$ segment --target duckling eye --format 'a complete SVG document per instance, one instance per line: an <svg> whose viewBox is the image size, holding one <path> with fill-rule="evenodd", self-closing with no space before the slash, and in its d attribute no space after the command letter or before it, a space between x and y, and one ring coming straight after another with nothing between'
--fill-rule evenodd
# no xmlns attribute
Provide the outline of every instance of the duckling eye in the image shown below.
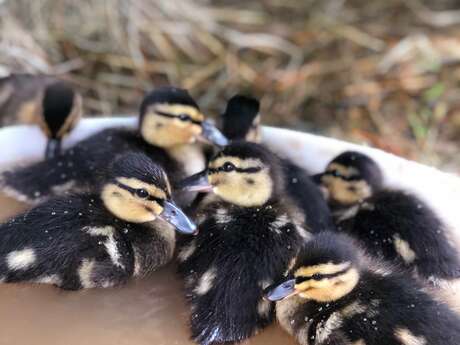
<svg viewBox="0 0 460 345"><path fill-rule="evenodd" d="M222 166L223 170L223 171L228 172L230 172L236 169L235 165L230 162L226 162L225 164L224 162L223 168Z"/></svg>
<svg viewBox="0 0 460 345"><path fill-rule="evenodd" d="M189 121L191 119L189 115L185 114L181 114L178 116L181 121Z"/></svg>
<svg viewBox="0 0 460 345"><path fill-rule="evenodd" d="M317 273L314 274L310 277L314 280L320 280L324 277L322 276L324 275Z"/></svg>
<svg viewBox="0 0 460 345"><path fill-rule="evenodd" d="M339 177L342 175L336 170L334 170L330 173L335 177Z"/></svg>
<svg viewBox="0 0 460 345"><path fill-rule="evenodd" d="M149 195L148 191L142 188L143 189L137 189L136 192L135 192L138 197L142 198L146 199Z"/></svg>

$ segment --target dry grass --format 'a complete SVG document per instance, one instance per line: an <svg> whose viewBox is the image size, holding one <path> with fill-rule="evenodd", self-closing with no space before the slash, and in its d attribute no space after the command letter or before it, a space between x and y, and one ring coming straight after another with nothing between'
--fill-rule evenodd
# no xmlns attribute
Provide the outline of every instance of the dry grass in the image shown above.
<svg viewBox="0 0 460 345"><path fill-rule="evenodd" d="M189 88L208 112L216 115L224 106L225 99L237 92L250 93L262 99L265 121L269 123L324 133L374 145L399 154L441 166L452 171L460 172L460 12L452 5L456 1L389 0L385 1L305 0L224 1L174 0L160 1L148 0L0 0L0 71L26 71L58 74L73 81L84 92L87 113L103 114L120 113L136 109L145 90L161 84L169 83Z"/></svg>

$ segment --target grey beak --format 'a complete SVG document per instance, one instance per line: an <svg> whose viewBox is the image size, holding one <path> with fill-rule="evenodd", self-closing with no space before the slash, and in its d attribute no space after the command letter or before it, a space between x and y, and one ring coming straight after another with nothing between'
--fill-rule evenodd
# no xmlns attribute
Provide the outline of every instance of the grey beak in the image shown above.
<svg viewBox="0 0 460 345"><path fill-rule="evenodd" d="M279 285L275 286L268 287L265 291L265 298L270 301L278 301L283 299L291 295L296 293L295 286L295 279L291 279L284 282Z"/></svg>
<svg viewBox="0 0 460 345"><path fill-rule="evenodd" d="M201 136L202 134L203 139L217 146L221 147L225 146L229 144L229 140L216 128L214 124L213 124L208 120L206 120L202 122L202 128L203 130Z"/></svg>
<svg viewBox="0 0 460 345"><path fill-rule="evenodd" d="M207 176L207 170L203 170L203 171L196 174L190 176L184 179L177 185L177 189L184 191L193 192L208 192L212 191L212 185L209 184Z"/></svg>
<svg viewBox="0 0 460 345"><path fill-rule="evenodd" d="M163 210L159 217L174 226L176 229L178 231L185 234L197 234L197 228L196 224L192 222L184 212L173 203L169 201L164 201Z"/></svg>
<svg viewBox="0 0 460 345"><path fill-rule="evenodd" d="M45 159L50 159L54 158L60 154L61 150L61 140L56 138L50 138L47 143L45 153Z"/></svg>

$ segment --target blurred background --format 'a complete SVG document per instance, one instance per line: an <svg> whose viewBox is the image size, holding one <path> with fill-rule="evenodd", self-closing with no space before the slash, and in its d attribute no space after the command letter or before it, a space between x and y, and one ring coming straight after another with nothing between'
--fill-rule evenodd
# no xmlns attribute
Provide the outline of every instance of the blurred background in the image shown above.
<svg viewBox="0 0 460 345"><path fill-rule="evenodd" d="M264 123L322 134L371 145L454 172L460 172L460 4L453 0L267 0L257 1L163 0L0 0L0 75L16 72L56 74L72 82L83 94L86 113L96 116L136 112L145 91L164 83L189 88L205 112L214 116L222 111L228 98L240 91L261 98Z"/></svg>

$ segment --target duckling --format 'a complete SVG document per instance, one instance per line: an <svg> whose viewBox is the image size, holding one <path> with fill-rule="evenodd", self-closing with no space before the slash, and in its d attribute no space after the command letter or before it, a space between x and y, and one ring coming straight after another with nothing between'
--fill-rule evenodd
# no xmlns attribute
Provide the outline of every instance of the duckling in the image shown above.
<svg viewBox="0 0 460 345"><path fill-rule="evenodd" d="M313 232L334 229L335 226L328 206L321 192L310 176L308 172L293 162L287 159L282 159L283 166L285 170L286 186L289 194L306 215L307 221L306 226ZM261 133L259 106L259 101L252 97L236 95L229 100L225 111L222 117L222 130L225 136L230 140L237 140L241 139L253 142L260 142L262 138Z"/></svg>
<svg viewBox="0 0 460 345"><path fill-rule="evenodd" d="M421 289L416 282L380 262L367 260L365 255L348 235L325 231L317 235L305 245L292 267L290 277L281 280L276 284L266 289L266 298L271 301L276 301L276 317L281 326L303 345L321 345L325 344L348 345L451 345L458 344L460 337L460 318L445 305L433 299Z"/></svg>
<svg viewBox="0 0 460 345"><path fill-rule="evenodd" d="M273 318L273 306L263 299L263 289L271 283L273 278L286 271L290 262L295 256L303 242L308 240L311 234L302 227L303 215L285 192L284 172L279 158L267 149L259 144L245 142L233 142L210 160L206 170L184 180L181 186L188 189L212 192L198 207L196 218L201 232L192 240L184 239L179 241L178 248L179 273L184 277L187 301L191 304L191 327L193 340L201 344L207 344L242 341L250 337L269 324Z"/></svg>
<svg viewBox="0 0 460 345"><path fill-rule="evenodd" d="M82 113L82 99L79 93L75 92L70 85L53 77L42 75L14 74L0 79L0 125L9 125L17 123L32 124L38 124L41 129L48 139L44 158L49 159L55 157L61 152L61 140L68 135L78 122Z"/></svg>
<svg viewBox="0 0 460 345"><path fill-rule="evenodd" d="M167 173L173 184L185 176L203 169L205 165L204 153L201 146L192 144L199 138L204 138L218 145L224 145L228 142L221 133L205 119L198 106L186 90L170 87L164 87L153 91L144 98L140 108L140 118L138 131L125 128L113 128L104 130L82 141L66 151L60 156L53 159L4 172L0 179L0 185L5 193L27 203L36 204L45 200L52 196L61 195L69 191L85 191L97 184L100 176L97 172L106 168L116 155L130 151L142 151L154 159Z"/></svg>
<svg viewBox="0 0 460 345"><path fill-rule="evenodd" d="M105 174L104 181L93 193L78 194L51 199L25 213L14 218L0 226L0 273L1 281L6 283L21 282L32 282L53 284L61 288L74 290L84 288L116 286L123 283L133 276L143 275L167 263L173 255L175 244L175 229L188 234L196 232L196 225L172 202L170 185L165 171L145 155L138 153L126 153L115 160Z"/></svg>
<svg viewBox="0 0 460 345"><path fill-rule="evenodd" d="M357 152L347 151L332 160L320 178L321 184L327 191L329 203L333 209L339 229L346 232L360 240L370 253L379 255L388 260L414 270L417 275L426 280L438 284L443 280L460 279L460 258L457 250L448 237L445 225L434 210L413 194L400 190L384 188L382 174L380 168L370 157Z"/></svg>
<svg viewBox="0 0 460 345"><path fill-rule="evenodd" d="M221 115L221 123L222 133L230 140L244 140L252 142L260 143L262 138L261 137L260 114L259 110L260 108L260 104L258 100L254 98L238 94L228 100L225 112Z"/></svg>

